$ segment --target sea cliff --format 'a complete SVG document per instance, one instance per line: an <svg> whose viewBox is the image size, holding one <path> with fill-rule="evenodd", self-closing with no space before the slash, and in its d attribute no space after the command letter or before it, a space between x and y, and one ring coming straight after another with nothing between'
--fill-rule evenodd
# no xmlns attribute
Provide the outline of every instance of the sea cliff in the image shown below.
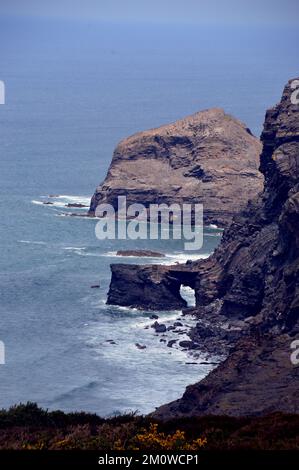
<svg viewBox="0 0 299 470"><path fill-rule="evenodd" d="M292 341L299 337L298 319L299 315L299 107L291 102L291 80L285 87L280 103L266 113L264 128L261 138L263 145L260 161L260 169L265 178L264 191L246 206L233 220L229 228L225 230L220 246L209 259L172 267L112 265L112 279L108 298L109 302L154 309L181 306L183 302L178 292L181 284L195 288L196 306L192 312L198 319L197 326L190 333L191 338L204 348L228 354L228 358L201 382L188 388L181 399L159 409L154 416L165 419L176 416L212 414L248 415L280 410L291 412L299 412L298 387L298 369L290 361ZM137 284L140 294L137 299L134 293ZM125 288L127 293L120 303L120 297Z"/></svg>

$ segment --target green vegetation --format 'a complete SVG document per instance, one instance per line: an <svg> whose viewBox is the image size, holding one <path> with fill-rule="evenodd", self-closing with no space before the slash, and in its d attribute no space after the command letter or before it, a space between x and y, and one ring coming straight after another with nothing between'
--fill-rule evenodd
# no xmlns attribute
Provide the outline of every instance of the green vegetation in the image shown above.
<svg viewBox="0 0 299 470"><path fill-rule="evenodd" d="M94 414L80 413L66 413L59 411L50 412L42 409L32 402L12 407L8 410L0 410L0 449L49 449L112 450L195 450L203 448L208 450L263 449L299 449L299 415L276 413L264 417L244 418L237 418L225 416L209 416L194 418L180 418L165 422L158 422L148 417L139 416L132 414L103 419Z"/></svg>

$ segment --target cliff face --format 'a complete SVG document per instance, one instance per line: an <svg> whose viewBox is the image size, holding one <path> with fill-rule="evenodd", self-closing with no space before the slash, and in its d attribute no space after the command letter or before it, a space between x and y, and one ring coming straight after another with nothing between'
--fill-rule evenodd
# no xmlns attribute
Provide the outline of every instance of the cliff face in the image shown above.
<svg viewBox="0 0 299 470"><path fill-rule="evenodd" d="M285 89L280 103L266 114L264 129L261 138L263 145L260 168L265 177L265 185L263 193L255 200L247 205L246 209L235 219L224 235L219 248L207 263L202 273L198 276L196 286L198 305L205 305L216 299L222 299L221 313L228 317L237 317L243 319L250 316L257 316L261 323L283 328L292 328L298 320L299 282L299 262L298 258L299 222L299 106L291 104L290 96L291 91L289 83Z"/></svg>
<svg viewBox="0 0 299 470"><path fill-rule="evenodd" d="M265 178L264 191L239 214L225 232L220 246L209 259L191 263L184 267L184 273L170 267L163 271L153 267L159 274L157 297L161 295L161 287L168 289L168 296L176 296L178 283L194 286L196 293L196 307L193 313L198 316L198 325L190 334L198 342L217 352L217 346L226 346L230 354L228 359L198 384L188 387L183 398L156 411L155 417L166 418L176 415L220 413L242 415L281 410L299 413L298 384L298 369L290 361L290 343L299 336L299 110L299 106L291 103L291 87L289 82L284 90L281 102L267 112L262 136L263 148L260 160L260 168ZM127 282L126 266L122 266L122 283L130 290L131 281ZM155 302L155 290L151 289L151 307ZM115 289L112 276L110 294ZM146 286L149 278L144 275L143 281ZM137 277L141 268L135 268ZM134 304L127 299L128 304Z"/></svg>
<svg viewBox="0 0 299 470"><path fill-rule="evenodd" d="M193 115L169 125L136 134L120 142L116 149L105 181L97 188L90 205L90 215L94 214L98 204L107 202L117 208L117 196L126 195L128 204L135 203L142 203L147 206L151 203L194 203L199 202L204 204L204 215L206 224L212 223L221 226L226 226L245 203L262 189L262 177L258 169L258 159L261 149L261 144L240 121L226 114L220 109L210 109Z"/></svg>
<svg viewBox="0 0 299 470"><path fill-rule="evenodd" d="M220 247L202 269L196 281L197 300L199 317L210 311L233 322L235 318L246 320L227 360L200 383L189 387L181 399L158 410L155 414L165 419L174 415L207 414L217 414L222 413L236 415L257 414L280 410L299 413L298 387L299 383L298 367L292 364L290 358L292 341L299 338L299 124L299 106L291 103L290 81L285 88L280 103L267 112L262 136L263 148L260 167L265 177L265 188L261 196L248 206L242 214L237 217L225 233ZM199 332L193 331L193 336L198 337Z"/></svg>
<svg viewBox="0 0 299 470"><path fill-rule="evenodd" d="M182 417L208 415L254 416L283 411L289 413L299 413L298 392L298 369L290 361L290 337L286 335L279 335L272 337L257 338L251 335L239 341L237 345L228 358L199 383L188 386L182 398L159 408L152 414L156 418L165 420L175 417Z"/></svg>

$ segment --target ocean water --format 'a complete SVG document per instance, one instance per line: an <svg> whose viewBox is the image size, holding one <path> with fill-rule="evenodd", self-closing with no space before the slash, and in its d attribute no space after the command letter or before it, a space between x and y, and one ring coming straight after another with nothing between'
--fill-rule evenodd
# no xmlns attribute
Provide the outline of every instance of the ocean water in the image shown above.
<svg viewBox="0 0 299 470"><path fill-rule="evenodd" d="M247 123L255 134L260 133L266 108L278 102L285 81L296 75L298 31L258 30L253 31L168 25L103 24L78 22L30 21L2 18L0 22L0 79L6 83L6 104L0 107L0 202L1 209L0 338L6 346L6 365L0 365L0 407L7 407L18 402L35 401L40 405L52 409L92 411L104 415L131 410L147 413L157 406L180 396L187 385L197 381L210 371L213 365L203 365L204 355L196 360L180 349L167 347L162 340L176 337L170 331L165 338L154 334L148 312L104 305L110 280L110 264L114 262L153 263L156 259L115 258L116 250L123 248L148 248L165 252L167 256L161 262L168 263L208 256L220 242L219 230L211 228L205 230L204 245L199 253L184 252L183 242L144 241L140 243L97 240L94 233L95 221L81 217L65 217L72 210L65 207L68 202L88 202L96 186L105 176L114 147L120 139L136 131L163 124L208 107L219 106ZM158 312L167 325L180 316L180 312ZM50 194L55 195L52 205L43 205ZM187 316L182 322L189 327L195 321ZM192 302L192 293L185 291L184 295ZM136 348L136 342L147 347L142 350ZM91 289L91 285L99 283L100 289Z"/></svg>

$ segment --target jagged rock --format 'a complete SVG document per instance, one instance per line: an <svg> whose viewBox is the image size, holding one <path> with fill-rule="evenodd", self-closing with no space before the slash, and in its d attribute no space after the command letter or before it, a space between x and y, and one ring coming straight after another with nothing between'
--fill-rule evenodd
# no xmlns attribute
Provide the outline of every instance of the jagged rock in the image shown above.
<svg viewBox="0 0 299 470"><path fill-rule="evenodd" d="M167 344L168 347L171 347L178 341L175 339L171 340L169 340Z"/></svg>
<svg viewBox="0 0 299 470"><path fill-rule="evenodd" d="M67 203L65 206L69 208L83 208L88 207L87 205L80 203Z"/></svg>
<svg viewBox="0 0 299 470"><path fill-rule="evenodd" d="M184 348L185 349L194 349L198 348L198 344L193 342L194 341L187 340L183 340L185 341L180 341L179 343L180 347Z"/></svg>
<svg viewBox="0 0 299 470"><path fill-rule="evenodd" d="M227 226L231 219L250 198L254 197L262 188L262 176L258 171L258 159L261 149L261 144L248 130L245 125L220 109L216 108L200 112L171 124L136 134L120 142L114 152L112 162L105 180L96 190L91 202L89 214L93 216L99 203L110 203L117 211L117 197L123 195L127 196L127 204L142 203L147 207L152 203L204 203L204 220L206 224L216 224L220 226Z"/></svg>
<svg viewBox="0 0 299 470"><path fill-rule="evenodd" d="M146 349L146 345L142 345L138 343L135 344L135 345L138 349L142 350Z"/></svg>
<svg viewBox="0 0 299 470"><path fill-rule="evenodd" d="M160 324L156 321L153 325L150 326L153 328L154 328L156 333L164 333L168 330L167 329L165 324Z"/></svg>

